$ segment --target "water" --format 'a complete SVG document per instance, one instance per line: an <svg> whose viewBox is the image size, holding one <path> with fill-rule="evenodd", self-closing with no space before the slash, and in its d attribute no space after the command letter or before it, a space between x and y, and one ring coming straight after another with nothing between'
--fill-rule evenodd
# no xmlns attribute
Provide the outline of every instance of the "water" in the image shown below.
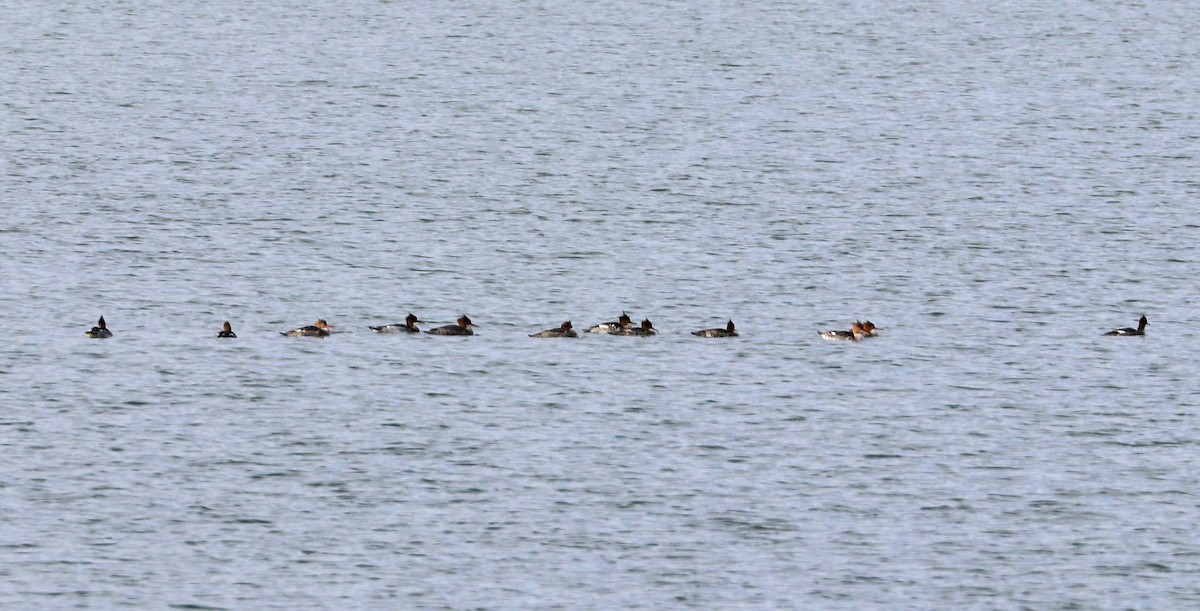
<svg viewBox="0 0 1200 611"><path fill-rule="evenodd" d="M1200 601L1197 490L1196 257L1198 9L1184 3L942 3L492 2L209 3L184 7L99 0L80 6L8 4L1 48L4 110L0 302L12 330L1 352L0 603L16 608L1183 608ZM526 335L570 319L581 328L625 311L653 320L662 337L531 340ZM436 326L465 312L481 326L474 338L377 336L365 326L400 321L410 310ZM815 332L870 318L886 331L861 345L820 342ZM326 341L277 335L321 317L339 331ZM744 336L704 341L686 333L734 319ZM1101 338L1145 313L1151 322L1147 338ZM101 342L81 336L103 314L117 337ZM227 319L240 339L213 338Z"/></svg>

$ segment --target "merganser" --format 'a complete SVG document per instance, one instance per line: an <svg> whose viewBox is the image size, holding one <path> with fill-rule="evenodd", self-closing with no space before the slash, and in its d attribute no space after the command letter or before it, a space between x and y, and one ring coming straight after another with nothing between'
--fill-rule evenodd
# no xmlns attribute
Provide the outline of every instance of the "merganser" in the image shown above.
<svg viewBox="0 0 1200 611"><path fill-rule="evenodd" d="M441 335L461 335L466 336L473 335L472 327L476 325L464 314L457 319L457 324L444 326L427 331L428 334Z"/></svg>
<svg viewBox="0 0 1200 611"><path fill-rule="evenodd" d="M294 329L287 332L281 332L282 335L293 337L326 337L330 335L332 327L324 319L320 319L315 324Z"/></svg>
<svg viewBox="0 0 1200 611"><path fill-rule="evenodd" d="M236 338L237 336L233 331L230 324L227 320L226 322L224 322L222 331L219 332L217 336L219 338Z"/></svg>
<svg viewBox="0 0 1200 611"><path fill-rule="evenodd" d="M1145 328L1148 324L1147 318L1143 315L1139 320L1137 329L1129 328L1122 328L1113 330L1104 334L1107 336L1141 336L1145 335Z"/></svg>
<svg viewBox="0 0 1200 611"><path fill-rule="evenodd" d="M370 329L378 333L418 333L421 331L415 325L415 323L422 323L425 321L421 321L414 315L410 312L406 317L405 323L398 323L379 326L369 326Z"/></svg>
<svg viewBox="0 0 1200 611"><path fill-rule="evenodd" d="M585 330L589 333L610 334L617 331L628 328L632 326L631 318L623 311L617 321L613 322L604 322L588 328Z"/></svg>
<svg viewBox="0 0 1200 611"><path fill-rule="evenodd" d="M651 321L645 318L642 322L640 327L627 326L611 332L609 334L627 336L649 336L656 335L657 330L653 328Z"/></svg>
<svg viewBox="0 0 1200 611"><path fill-rule="evenodd" d="M562 337L573 338L577 338L578 335L570 321L565 321L557 328L548 329L531 335L529 337L540 338L557 338Z"/></svg>
<svg viewBox="0 0 1200 611"><path fill-rule="evenodd" d="M85 336L89 338L110 338L114 335L107 328L103 316L101 316L98 321L97 326L95 326L91 329L85 332Z"/></svg>
<svg viewBox="0 0 1200 611"><path fill-rule="evenodd" d="M881 328L877 327L870 321L865 321L867 322L862 323L863 333L864 337L874 337L878 336L878 331L882 330Z"/></svg>
<svg viewBox="0 0 1200 611"><path fill-rule="evenodd" d="M819 333L820 337L827 340L837 340L860 341L864 335L864 327L862 323L856 321L850 330L833 330Z"/></svg>
<svg viewBox="0 0 1200 611"><path fill-rule="evenodd" d="M718 337L735 337L739 335L732 320L730 320L724 329L720 328L705 329L697 331L693 331L692 334L697 336L713 338Z"/></svg>

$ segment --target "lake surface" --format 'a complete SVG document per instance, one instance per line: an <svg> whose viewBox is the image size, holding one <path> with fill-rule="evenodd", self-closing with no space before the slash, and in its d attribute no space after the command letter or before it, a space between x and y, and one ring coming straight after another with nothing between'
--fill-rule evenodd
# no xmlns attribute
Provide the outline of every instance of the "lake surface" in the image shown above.
<svg viewBox="0 0 1200 611"><path fill-rule="evenodd" d="M1196 329L1200 177L1200 5L1109 0L1044 7L1044 3L630 1L592 2L212 2L191 6L99 0L83 3L3 3L0 307L11 330L0 353L0 606L7 608L368 609L435 608L1168 609L1200 606L1200 381ZM661 336L533 340L526 335L570 319L581 329L624 312L653 321ZM435 327L466 313L480 326L474 338L375 335L366 326L397 322L411 311ZM860 319L885 329L862 343L823 342L816 334ZM320 317L336 327L327 340L279 336ZM690 336L731 318L743 336L725 341ZM1147 315L1147 337L1102 337ZM83 339L101 314L116 337ZM240 338L214 339L226 319Z"/></svg>

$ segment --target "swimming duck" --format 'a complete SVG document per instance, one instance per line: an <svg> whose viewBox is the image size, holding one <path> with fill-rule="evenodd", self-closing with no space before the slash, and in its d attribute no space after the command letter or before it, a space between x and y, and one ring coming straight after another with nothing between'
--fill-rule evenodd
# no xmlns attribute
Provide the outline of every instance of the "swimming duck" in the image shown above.
<svg viewBox="0 0 1200 611"><path fill-rule="evenodd" d="M326 337L330 335L332 327L324 319L320 319L315 324L294 329L287 332L281 332L282 335L293 337Z"/></svg>
<svg viewBox="0 0 1200 611"><path fill-rule="evenodd" d="M653 328L651 321L644 319L639 327L626 326L615 331L611 331L609 334L627 336L651 336L657 334L657 330Z"/></svg>
<svg viewBox="0 0 1200 611"><path fill-rule="evenodd" d="M428 334L441 335L461 335L466 336L473 335L472 327L476 325L464 314L457 319L457 324L444 326L427 331Z"/></svg>
<svg viewBox="0 0 1200 611"><path fill-rule="evenodd" d="M107 328L103 316L101 316L98 321L97 326L95 326L91 329L85 332L85 336L89 338L110 338L114 335Z"/></svg>
<svg viewBox="0 0 1200 611"><path fill-rule="evenodd" d="M713 338L718 337L735 337L739 335L732 320L730 320L724 329L720 328L705 329L697 331L693 331L692 334L697 336Z"/></svg>
<svg viewBox="0 0 1200 611"><path fill-rule="evenodd" d="M878 331L882 330L882 329L873 324L871 321L867 321L862 324L864 337L874 337L878 336Z"/></svg>
<svg viewBox="0 0 1200 611"><path fill-rule="evenodd" d="M819 333L820 337L827 340L836 340L859 341L864 337L864 325L856 321L850 330L833 330Z"/></svg>
<svg viewBox="0 0 1200 611"><path fill-rule="evenodd" d="M623 311L617 321L613 322L604 322L588 328L585 330L589 333L611 334L622 329L626 329L632 326L631 318Z"/></svg>
<svg viewBox="0 0 1200 611"><path fill-rule="evenodd" d="M397 323L380 326L369 326L370 329L378 333L418 333L421 331L414 324L423 322L410 312L406 317L404 324Z"/></svg>
<svg viewBox="0 0 1200 611"><path fill-rule="evenodd" d="M548 329L531 335L529 337L540 338L556 338L560 337L577 338L578 334L573 328L571 321L565 321L557 328Z"/></svg>
<svg viewBox="0 0 1200 611"><path fill-rule="evenodd" d="M217 336L219 338L236 338L237 336L233 331L230 324L227 320L226 322L224 322L222 331L219 332Z"/></svg>
<svg viewBox="0 0 1200 611"><path fill-rule="evenodd" d="M1148 324L1147 318L1143 315L1139 320L1137 329L1129 328L1125 328L1115 329L1104 334L1107 336L1141 336L1145 335L1145 328Z"/></svg>

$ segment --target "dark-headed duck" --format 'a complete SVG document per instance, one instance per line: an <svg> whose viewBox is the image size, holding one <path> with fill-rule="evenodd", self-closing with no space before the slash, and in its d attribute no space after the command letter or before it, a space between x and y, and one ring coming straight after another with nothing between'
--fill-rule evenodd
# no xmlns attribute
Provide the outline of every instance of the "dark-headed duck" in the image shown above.
<svg viewBox="0 0 1200 611"><path fill-rule="evenodd" d="M1115 329L1104 334L1107 336L1141 336L1145 335L1145 328L1148 324L1147 318L1143 315L1139 320L1137 329L1129 328L1125 328Z"/></svg>
<svg viewBox="0 0 1200 611"><path fill-rule="evenodd" d="M448 325L440 327L427 331L428 334L441 335L453 335L466 336L473 335L473 331L474 323L464 314L458 318L456 325Z"/></svg>
<svg viewBox="0 0 1200 611"><path fill-rule="evenodd" d="M732 320L729 320L725 328L719 328L705 329L697 331L693 331L692 334L697 336L713 338L720 337L735 337L739 335Z"/></svg>
<svg viewBox="0 0 1200 611"><path fill-rule="evenodd" d="M230 323L227 321L224 322L222 331L219 332L217 336L219 338L236 338L237 336L233 331Z"/></svg>
<svg viewBox="0 0 1200 611"><path fill-rule="evenodd" d="M282 335L293 337L326 337L330 335L332 327L324 319L320 319L315 324L298 328L285 332L281 332Z"/></svg>
<svg viewBox="0 0 1200 611"><path fill-rule="evenodd" d="M611 334L620 330L630 328L632 324L631 318L623 311L617 321L600 323L585 330L589 333Z"/></svg>
<svg viewBox="0 0 1200 611"><path fill-rule="evenodd" d="M85 332L85 336L89 338L110 338L114 335L107 328L103 316L101 316L98 321L97 325Z"/></svg>
<svg viewBox="0 0 1200 611"><path fill-rule="evenodd" d="M570 321L565 321L557 328L548 329L531 335L529 337L540 338L557 338L561 337L574 338L579 337Z"/></svg>
<svg viewBox="0 0 1200 611"><path fill-rule="evenodd" d="M397 323L380 326L369 326L370 329L378 333L418 333L421 331L416 327L416 323L424 323L418 319L416 315L409 313L406 318L404 323Z"/></svg>
<svg viewBox="0 0 1200 611"><path fill-rule="evenodd" d="M651 321L645 318L642 322L640 327L627 326L612 332L609 334L627 336L651 336L657 334L657 330L653 328Z"/></svg>

